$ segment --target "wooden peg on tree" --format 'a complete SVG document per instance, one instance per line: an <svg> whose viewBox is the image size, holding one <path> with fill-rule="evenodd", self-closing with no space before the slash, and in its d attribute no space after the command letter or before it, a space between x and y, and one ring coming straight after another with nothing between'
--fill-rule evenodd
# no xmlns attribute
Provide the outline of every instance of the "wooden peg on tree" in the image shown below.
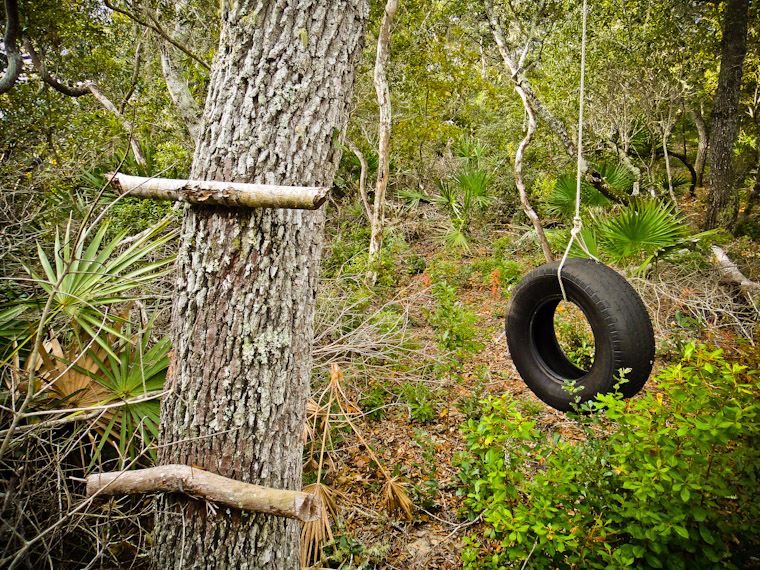
<svg viewBox="0 0 760 570"><path fill-rule="evenodd" d="M309 493L271 488L240 482L205 470L183 465L164 465L156 467L129 471L119 471L95 474L88 476L86 486L87 496L115 496L166 492L183 493L191 497L203 499L237 509L296 519L305 522L316 521L322 516L318 497Z"/></svg>

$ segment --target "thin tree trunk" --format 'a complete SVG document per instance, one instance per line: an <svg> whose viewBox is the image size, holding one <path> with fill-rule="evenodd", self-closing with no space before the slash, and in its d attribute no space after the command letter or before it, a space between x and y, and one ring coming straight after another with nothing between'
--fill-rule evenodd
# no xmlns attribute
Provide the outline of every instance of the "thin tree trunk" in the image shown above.
<svg viewBox="0 0 760 570"><path fill-rule="evenodd" d="M755 203L760 199L760 146L758 146L756 164L756 175L753 189L748 197L746 205L741 215L740 220L741 222L748 220Z"/></svg>
<svg viewBox="0 0 760 570"><path fill-rule="evenodd" d="M258 209L188 206L184 215L172 320L172 338L176 357L167 384L172 391L162 402L159 463L193 465L232 479L273 488L299 490L301 486L302 431L309 391L314 310L325 211ZM206 103L203 131L196 147L191 178L286 185L330 186L340 158L340 142L347 120L356 64L361 54L363 29L369 11L365 0L314 0L310 2L245 0L223 4L221 35ZM299 565L299 525L295 521L259 514L248 516L234 509L215 509L177 495L165 494L159 499L154 536L153 565L161 569L297 569Z"/></svg>
<svg viewBox="0 0 760 570"><path fill-rule="evenodd" d="M522 165L525 150L530 143L536 128L536 118L526 93L518 85L515 88L521 98L528 117L528 127L526 135L518 148L515 155L514 170L515 180L523 209L535 228L543 253L547 262L554 261L553 253L547 239L540 220L537 214L530 203L525 185L522 176Z"/></svg>
<svg viewBox="0 0 760 570"><path fill-rule="evenodd" d="M738 127L738 107L742 76L742 67L747 47L747 17L749 0L727 0L722 27L721 54L721 65L711 118L711 137L708 157L710 168L710 188L704 226L707 229L719 228L732 229L736 221L738 213L738 197L735 187L736 182L733 161L733 149Z"/></svg>
<svg viewBox="0 0 760 570"><path fill-rule="evenodd" d="M706 123L702 115L701 111L689 106L686 110L692 119L697 129L698 139L698 146L694 164L694 169L696 176L695 185L698 187L703 187L703 179L708 147L708 143L709 137Z"/></svg>
<svg viewBox="0 0 760 570"><path fill-rule="evenodd" d="M663 150L665 162L669 196L673 204L677 206L678 202L673 188L671 167L670 162L670 157L667 146L668 141L671 129L672 128L670 123L672 107L669 106L668 115L664 129L662 138Z"/></svg>
<svg viewBox="0 0 760 570"><path fill-rule="evenodd" d="M686 155L668 148L668 154L673 157L679 160L688 171L689 171L691 180L689 189L689 193L692 198L695 194L694 193L697 183L697 173L695 169L688 160Z"/></svg>
<svg viewBox="0 0 760 570"><path fill-rule="evenodd" d="M379 106L378 145L378 171L377 175L371 225L371 235L369 248L367 281L370 286L375 284L377 277L377 270L375 266L375 261L382 247L384 224L384 214L389 171L391 123L392 118L390 96L386 70L388 58L388 48L391 25L398 6L398 0L387 0L378 38L376 61L374 71L374 82Z"/></svg>
<svg viewBox="0 0 760 570"><path fill-rule="evenodd" d="M521 98L528 118L527 133L515 154L514 167L515 180L523 210L530 220L535 230L544 255L547 262L553 261L554 257L547 239L540 219L530 203L526 188L522 176L522 165L525 150L531 141L536 129L536 116L533 103L535 100L541 105L526 79L519 77L519 70L507 52L502 29L494 12L491 0L486 2L486 11L496 43L506 67L511 73L515 90ZM561 131L566 137L559 136L568 150L575 152L575 146L561 123L558 123Z"/></svg>
<svg viewBox="0 0 760 570"><path fill-rule="evenodd" d="M190 90L186 79L177 64L173 52L176 48L169 42L159 40L159 46L162 71L170 97L186 126L191 137L195 142L200 136L200 123L202 116L202 108L194 98ZM182 13L187 4L187 0L176 0L174 4L174 15L175 21L174 38L183 43L188 39L183 32L182 19Z"/></svg>
<svg viewBox="0 0 760 570"><path fill-rule="evenodd" d="M369 204L366 187L366 183L368 170L368 163L365 156L355 143L347 136L345 140L347 146L354 154L360 162L359 194L362 202L365 215L370 224L372 221L372 210Z"/></svg>

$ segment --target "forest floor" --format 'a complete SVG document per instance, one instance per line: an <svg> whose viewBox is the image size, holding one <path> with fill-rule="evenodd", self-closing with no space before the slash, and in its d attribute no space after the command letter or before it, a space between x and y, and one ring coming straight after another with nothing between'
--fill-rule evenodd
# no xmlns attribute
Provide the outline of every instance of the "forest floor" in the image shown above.
<svg viewBox="0 0 760 570"><path fill-rule="evenodd" d="M536 422L536 427L547 435L558 434L567 441L582 437L573 420L543 403L523 383L509 358L503 325L508 299L480 281L458 290L458 300L477 316L476 328L483 348L470 356L460 371L449 380L432 380L431 408L423 419L415 419L411 404L400 397L376 413L366 404L367 388L374 380L352 383L350 378L345 379L347 407L358 414L352 429L340 428L321 480L332 490L338 506L338 515L332 522L333 541L323 548L322 567L336 568L441 569L462 569L461 553L467 536L477 535L486 527L478 520L470 520L463 514L456 456L466 451L461 427L472 417L477 417L478 402L485 397L508 395L515 399L521 412ZM665 365L675 356L668 338L669 326L683 338L684 329L669 321L679 308L688 308L689 299L679 290L664 315L657 310L655 326L658 354L655 370ZM724 245L748 277L757 280L760 275L760 253L756 242L740 239ZM399 508L389 513L383 500L382 487L386 482L374 459L374 453L414 504L410 515ZM737 338L728 326L719 335L706 330L690 330L685 332L697 339L730 348ZM420 291L430 284L427 272L409 278L408 289ZM424 240L415 246L416 253L431 259L432 242ZM677 286L696 298L704 294L694 282L694 292L680 282ZM650 381L643 391L657 390L656 382ZM436 302L428 295L428 303Z"/></svg>

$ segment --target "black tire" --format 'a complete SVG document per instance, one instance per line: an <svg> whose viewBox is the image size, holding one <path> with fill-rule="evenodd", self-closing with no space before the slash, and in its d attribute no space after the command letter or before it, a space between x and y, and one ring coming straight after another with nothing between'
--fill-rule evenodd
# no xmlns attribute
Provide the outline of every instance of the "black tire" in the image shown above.
<svg viewBox="0 0 760 570"><path fill-rule="evenodd" d="M506 334L510 355L523 380L540 399L558 410L569 411L578 395L582 402L613 390L621 369L630 369L620 390L625 397L630 397L639 392L648 379L654 361L654 336L651 322L645 306L636 292L626 280L611 268L588 259L574 258L567 260L562 271L563 283L568 300L580 308L591 326L595 344L594 362L588 371L574 365L567 357L558 343L554 327L554 312L562 297L557 272L560 262L547 263L534 270L521 280L512 293L506 316ZM574 381L581 390L573 396L565 389L568 381Z"/></svg>

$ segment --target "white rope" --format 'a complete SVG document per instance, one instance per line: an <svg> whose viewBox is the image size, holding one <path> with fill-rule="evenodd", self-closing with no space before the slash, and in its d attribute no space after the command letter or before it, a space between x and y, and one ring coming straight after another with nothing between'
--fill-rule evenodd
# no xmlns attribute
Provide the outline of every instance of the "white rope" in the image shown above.
<svg viewBox="0 0 760 570"><path fill-rule="evenodd" d="M579 105L578 135L577 148L576 194L575 213L573 220L573 228L571 231L571 236L558 269L557 274L563 298L567 302L566 294L561 276L561 272L568 257L573 242L577 239L583 251L588 255L593 257L588 250L582 238L582 220L580 214L581 201L582 149L585 79L586 28L587 26L587 0L584 0L582 11L582 30L581 63Z"/></svg>

